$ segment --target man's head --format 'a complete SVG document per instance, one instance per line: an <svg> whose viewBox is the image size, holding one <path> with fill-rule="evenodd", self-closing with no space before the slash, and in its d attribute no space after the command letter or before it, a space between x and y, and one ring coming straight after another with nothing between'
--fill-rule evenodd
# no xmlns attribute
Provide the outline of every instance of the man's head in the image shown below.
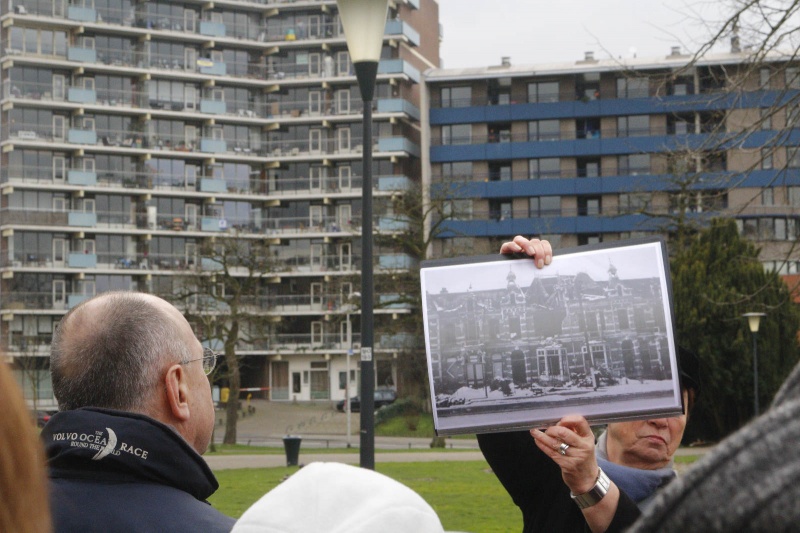
<svg viewBox="0 0 800 533"><path fill-rule="evenodd" d="M203 356L203 349L186 320L176 308L162 299L148 294L131 292L115 292L103 294L80 304L65 315L54 335L51 351L51 370L54 392L62 411L86 407L100 407L145 414L173 427L200 453L204 452L209 442L214 419L210 388L200 361L193 361Z"/></svg>

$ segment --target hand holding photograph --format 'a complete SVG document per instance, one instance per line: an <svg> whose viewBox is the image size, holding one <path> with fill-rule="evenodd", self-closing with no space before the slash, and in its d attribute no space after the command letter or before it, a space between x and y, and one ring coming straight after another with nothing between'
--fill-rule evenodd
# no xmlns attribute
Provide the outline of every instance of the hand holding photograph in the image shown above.
<svg viewBox="0 0 800 533"><path fill-rule="evenodd" d="M663 239L657 237L555 251L551 265L538 270L530 258L496 255L422 262L421 283L426 348L436 433L442 435L526 429L553 424L567 414L582 414L592 425L623 420L675 416L683 412L673 328L671 296L666 249Z"/></svg>

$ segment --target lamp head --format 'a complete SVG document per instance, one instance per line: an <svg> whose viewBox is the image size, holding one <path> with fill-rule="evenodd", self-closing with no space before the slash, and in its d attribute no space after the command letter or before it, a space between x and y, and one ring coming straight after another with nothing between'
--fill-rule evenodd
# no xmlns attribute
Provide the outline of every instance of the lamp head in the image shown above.
<svg viewBox="0 0 800 533"><path fill-rule="evenodd" d="M388 6L388 0L337 0L340 17L344 30L350 56L353 63L363 100L370 103L373 99L375 84L385 29Z"/></svg>
<svg viewBox="0 0 800 533"><path fill-rule="evenodd" d="M751 333L756 333L759 331L760 321L762 317L766 316L766 313L751 312L741 315L748 319L748 323Z"/></svg>

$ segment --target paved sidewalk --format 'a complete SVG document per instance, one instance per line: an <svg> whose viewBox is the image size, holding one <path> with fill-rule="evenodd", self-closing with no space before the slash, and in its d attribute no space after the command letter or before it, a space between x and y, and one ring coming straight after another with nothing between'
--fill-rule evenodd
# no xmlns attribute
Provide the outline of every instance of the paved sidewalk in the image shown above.
<svg viewBox="0 0 800 533"><path fill-rule="evenodd" d="M360 459L358 451L360 413L351 413L351 436L347 438L347 415L335 410L335 402L324 401L295 403L270 402L263 400L251 400L256 412L241 419L237 427L237 441L241 444L275 447L283 450L283 438L286 434L302 437L299 464L321 461L358 464ZM446 452L430 448L430 438L386 437L375 437L375 464L385 462L466 461L483 460L475 437L446 438L446 447L460 450L456 452ZM285 453L274 454L207 456L206 461L213 470L241 468L261 468L286 466ZM215 442L221 443L224 432L225 412L218 410L216 416ZM711 447L679 448L675 455L704 455ZM350 453L315 453L315 450L327 448L344 449L350 447L355 449ZM425 451L381 453L381 450L412 450ZM685 466L678 464L676 469L680 472Z"/></svg>

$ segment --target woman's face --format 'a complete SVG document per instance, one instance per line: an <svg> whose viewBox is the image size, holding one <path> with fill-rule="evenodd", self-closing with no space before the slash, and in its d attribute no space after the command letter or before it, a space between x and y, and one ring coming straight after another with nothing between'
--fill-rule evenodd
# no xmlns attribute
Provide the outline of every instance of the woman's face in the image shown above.
<svg viewBox="0 0 800 533"><path fill-rule="evenodd" d="M609 460L617 464L647 470L652 470L665 467L669 462L680 444L686 424L686 414L676 417L654 419L639 421L612 423L608 425L607 436L607 450ZM684 390L684 406L688 400Z"/></svg>

